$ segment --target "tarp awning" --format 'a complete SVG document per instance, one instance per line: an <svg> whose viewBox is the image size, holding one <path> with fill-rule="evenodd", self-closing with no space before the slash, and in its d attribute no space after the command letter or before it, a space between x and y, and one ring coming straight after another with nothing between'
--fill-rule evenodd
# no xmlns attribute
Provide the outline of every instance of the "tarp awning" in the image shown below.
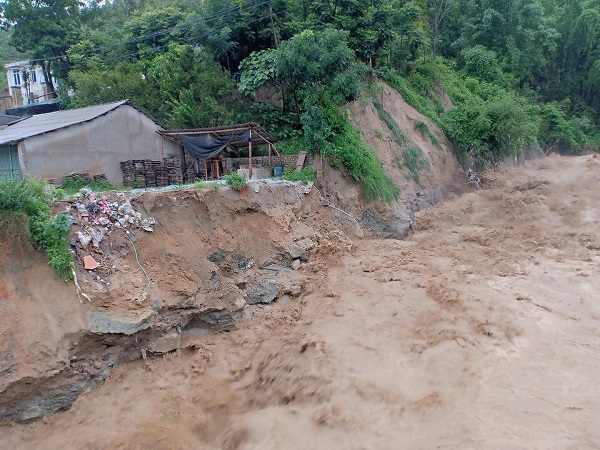
<svg viewBox="0 0 600 450"><path fill-rule="evenodd" d="M237 149L248 147L251 142L254 147L267 145L270 146L276 142L272 136L255 123L248 123L221 127L190 129L183 129L159 131L161 135L168 136L177 140L182 143L187 153L199 159L209 159L217 155L228 146Z"/></svg>
<svg viewBox="0 0 600 450"><path fill-rule="evenodd" d="M202 160L211 158L219 154L223 149L234 141L242 141L249 142L250 134L250 130L247 130L235 135L231 135L227 137L221 137L211 134L189 135L179 135L177 136L183 145L185 149L190 155Z"/></svg>

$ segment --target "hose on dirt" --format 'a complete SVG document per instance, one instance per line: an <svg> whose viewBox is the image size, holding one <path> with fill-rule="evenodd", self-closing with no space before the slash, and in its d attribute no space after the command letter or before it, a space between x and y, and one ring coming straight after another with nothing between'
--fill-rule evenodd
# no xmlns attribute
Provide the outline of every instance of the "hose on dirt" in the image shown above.
<svg viewBox="0 0 600 450"><path fill-rule="evenodd" d="M327 204L327 205L335 210L340 212L351 218L356 224L358 226L360 226L360 223L352 215L341 209L328 203ZM313 185L313 187L317 192L318 193L320 198L323 200L327 201L317 187Z"/></svg>
<svg viewBox="0 0 600 450"><path fill-rule="evenodd" d="M129 235L129 231L126 231L126 236L131 244L133 248L135 256L136 261L139 266L144 274L148 282L145 288L141 291L140 296L140 300L142 299L142 295L147 291L151 284L151 282L150 278L141 263L138 256L137 250L132 240Z"/></svg>

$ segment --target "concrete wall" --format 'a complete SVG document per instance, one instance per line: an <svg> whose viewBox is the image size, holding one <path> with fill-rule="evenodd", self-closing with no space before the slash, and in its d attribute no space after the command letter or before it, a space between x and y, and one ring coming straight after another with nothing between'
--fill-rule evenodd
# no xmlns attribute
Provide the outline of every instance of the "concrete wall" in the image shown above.
<svg viewBox="0 0 600 450"><path fill-rule="evenodd" d="M145 159L158 160L164 157L177 156L183 159L181 147L176 143L162 137L156 131L161 128L145 115L129 105L122 105L116 109L86 123L74 125L45 134L25 139L19 145L19 155L22 166L28 174L44 178L55 178L61 181L64 175L74 172L87 172L91 175L105 174L112 184L122 185L123 177L119 162L132 159ZM161 150L164 142L164 156Z"/></svg>
<svg viewBox="0 0 600 450"><path fill-rule="evenodd" d="M296 163L298 159L298 154L292 155L282 155L280 156L272 155L271 162L272 160L272 166L283 166L285 170L296 168ZM247 166L249 163L249 158L225 158L227 171L236 170L242 166ZM268 156L252 157L253 166L259 167L268 166ZM312 165L314 160L319 159L311 154L307 154L305 160L304 167Z"/></svg>

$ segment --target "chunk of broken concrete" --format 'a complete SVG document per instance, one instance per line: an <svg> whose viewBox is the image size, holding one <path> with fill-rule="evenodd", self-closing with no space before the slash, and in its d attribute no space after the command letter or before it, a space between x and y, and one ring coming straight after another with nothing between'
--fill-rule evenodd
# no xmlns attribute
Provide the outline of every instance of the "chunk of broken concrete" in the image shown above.
<svg viewBox="0 0 600 450"><path fill-rule="evenodd" d="M84 269L88 270L92 270L97 268L98 266L99 268L99 263L90 255L88 255L83 258Z"/></svg>
<svg viewBox="0 0 600 450"><path fill-rule="evenodd" d="M158 353L166 353L178 349L180 346L181 341L181 337L180 333L174 330L166 334L157 338L151 342L149 349L151 352Z"/></svg>
<svg viewBox="0 0 600 450"><path fill-rule="evenodd" d="M266 285L253 287L248 289L246 293L246 300L248 304L267 303L271 303L277 298L279 294L279 290L278 286L274 283L267 283Z"/></svg>
<svg viewBox="0 0 600 450"><path fill-rule="evenodd" d="M300 268L301 263L300 259L296 259L292 262L291 267L292 269L297 270Z"/></svg>

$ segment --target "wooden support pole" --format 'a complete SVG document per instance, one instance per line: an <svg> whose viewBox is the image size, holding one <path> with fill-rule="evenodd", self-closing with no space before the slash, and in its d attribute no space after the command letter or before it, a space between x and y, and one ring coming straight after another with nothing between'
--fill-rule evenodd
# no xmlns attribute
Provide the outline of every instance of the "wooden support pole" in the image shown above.
<svg viewBox="0 0 600 450"><path fill-rule="evenodd" d="M249 133L249 179L252 179L252 130L250 130Z"/></svg>
<svg viewBox="0 0 600 450"><path fill-rule="evenodd" d="M269 144L268 147L268 165L270 169L272 166L272 144Z"/></svg>

